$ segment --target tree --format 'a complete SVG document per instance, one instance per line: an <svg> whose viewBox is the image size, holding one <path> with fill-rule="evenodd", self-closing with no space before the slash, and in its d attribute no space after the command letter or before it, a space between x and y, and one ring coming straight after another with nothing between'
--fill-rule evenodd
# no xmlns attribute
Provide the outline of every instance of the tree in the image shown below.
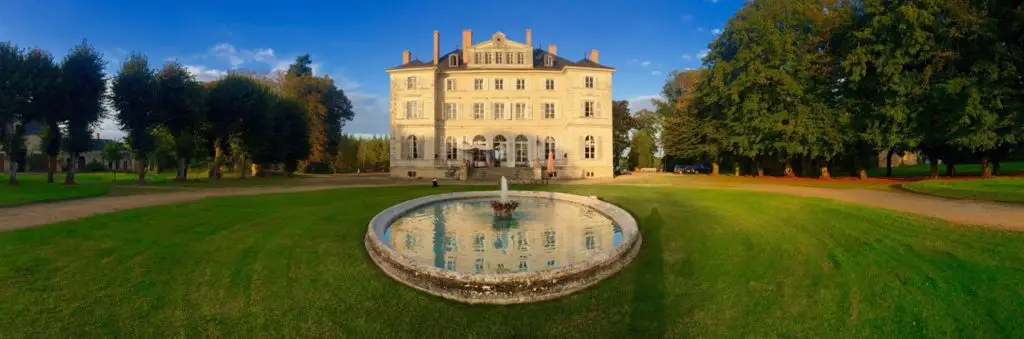
<svg viewBox="0 0 1024 339"><path fill-rule="evenodd" d="M310 55L307 53L297 57L295 62L289 66L287 73L287 77L291 78L304 77L313 77L313 72L311 66L312 63Z"/></svg>
<svg viewBox="0 0 1024 339"><path fill-rule="evenodd" d="M208 107L209 135L211 143L214 148L214 161L211 172L211 178L217 181L220 177L220 168L224 160L225 151L233 137L240 140L237 144L249 152L262 152L262 142L256 139L267 136L258 133L266 133L265 126L260 124L260 119L266 119L269 105L272 104L270 92L262 83L248 76L232 73L212 84L207 101ZM244 154L238 156L244 158Z"/></svg>
<svg viewBox="0 0 1024 339"><path fill-rule="evenodd" d="M17 177L17 170L24 147L23 111L27 99L25 79L26 73L24 69L24 57L21 50L8 42L0 42L0 142L9 158L9 184L14 185L18 184Z"/></svg>
<svg viewBox="0 0 1024 339"><path fill-rule="evenodd" d="M613 166L618 165L620 159L624 150L629 147L630 139L629 133L633 126L632 118L630 114L629 103L626 99L619 101L613 101L612 106L612 124L613 146Z"/></svg>
<svg viewBox="0 0 1024 339"><path fill-rule="evenodd" d="M117 112L115 117L122 130L126 131L131 140L128 146L136 153L140 155L150 155L156 148L156 141L152 134L160 119L156 116L157 98L156 79L154 73L149 67L147 58L140 54L132 54L121 66L121 70L113 79L111 100ZM145 184L146 164L143 156L136 160L138 175L138 184Z"/></svg>
<svg viewBox="0 0 1024 339"><path fill-rule="evenodd" d="M66 146L73 162L66 173L65 184L75 184L76 161L81 153L89 150L92 136L91 129L103 115L103 105L106 89L105 75L103 71L105 63L93 47L85 41L71 50L62 63L62 70L68 113Z"/></svg>
<svg viewBox="0 0 1024 339"><path fill-rule="evenodd" d="M156 108L158 115L163 118L163 125L167 128L173 139L175 153L178 161L175 181L187 181L189 160L194 156L199 145L197 139L201 128L206 119L205 90L195 77L179 64L174 62L168 62L157 76L157 91L158 95Z"/></svg>
<svg viewBox="0 0 1024 339"><path fill-rule="evenodd" d="M66 122L68 113L64 91L61 81L61 70L49 53L39 49L34 49L27 54L25 61L25 69L27 73L29 95L31 99L27 109L27 114L34 120L42 124L42 145L44 153L48 156L48 168L47 183L53 183L58 162L57 157L61 148L61 132L60 125Z"/></svg>
<svg viewBox="0 0 1024 339"><path fill-rule="evenodd" d="M294 99L302 105L307 116L311 154L306 161L305 172L329 172L333 156L337 154L340 141L339 137L345 121L350 121L354 116L351 103L342 90L336 87L333 80L327 76L319 77L313 77L309 55L302 55L292 64L283 80L282 88L283 96Z"/></svg>
<svg viewBox="0 0 1024 339"><path fill-rule="evenodd" d="M656 101L659 113L664 119L662 139L666 154L676 157L700 160L708 160L711 164L711 175L718 175L722 156L727 150L727 136L717 107L710 101L698 101L697 92L701 87L701 82L704 75L703 69L673 73L663 88L663 95L666 101ZM699 98L710 98L706 96Z"/></svg>
<svg viewBox="0 0 1024 339"><path fill-rule="evenodd" d="M281 99L276 103L275 142L277 146L282 147L283 154L280 155L279 160L284 163L285 173L290 176L298 169L298 163L309 156L309 143L308 124L306 120L306 116L299 104L293 100L289 99Z"/></svg>
<svg viewBox="0 0 1024 339"><path fill-rule="evenodd" d="M104 144L101 153L102 157L107 164L110 170L114 170L116 167L116 165L111 166L111 164L115 164L119 162L123 159L122 146L119 142L108 142Z"/></svg>

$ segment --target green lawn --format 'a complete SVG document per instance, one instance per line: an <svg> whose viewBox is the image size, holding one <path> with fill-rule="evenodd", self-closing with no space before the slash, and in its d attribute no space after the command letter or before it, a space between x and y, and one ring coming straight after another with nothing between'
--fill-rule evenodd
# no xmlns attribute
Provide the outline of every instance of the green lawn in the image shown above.
<svg viewBox="0 0 1024 339"><path fill-rule="evenodd" d="M1000 178L1000 179L956 180L926 180L903 185L905 189L915 192L951 198L962 199L984 200L1015 203L1024 203L1024 178Z"/></svg>
<svg viewBox="0 0 1024 339"><path fill-rule="evenodd" d="M929 165L925 164L918 164L920 165L893 167L893 177L921 177L930 175ZM973 163L971 164L960 164L956 165L957 176L981 176L981 164ZM1005 162L1001 164L1001 175L1011 175L1024 174L1024 161L1020 162ZM881 177L885 175L886 171L884 167L869 169L869 175L873 177ZM939 174L944 176L946 170L945 165L939 165Z"/></svg>
<svg viewBox="0 0 1024 339"><path fill-rule="evenodd" d="M222 198L114 213L43 227L0 233L0 332L5 337L480 337L1024 337L1024 233L965 227L879 210L810 199L747 192L634 187L548 186L558 190L597 195L622 206L638 217L645 238L641 253L629 267L593 288L557 301L504 307L470 306L446 301L395 283L370 264L362 242L368 220L378 211L410 197L469 188L450 186L437 189L422 187L361 188L293 194Z"/></svg>
<svg viewBox="0 0 1024 339"><path fill-rule="evenodd" d="M137 194L167 191L125 186L136 186L137 175L133 173L86 172L76 174L77 185L63 185L64 173L57 173L54 184L46 184L46 173L18 173L19 186L7 186L8 174L0 175L0 207L42 202L76 199L111 194ZM161 173L148 173L146 177L147 185L156 188L203 188L271 186L296 184L295 178L304 178L305 176L288 177L278 176L248 180L238 180L238 173L226 173L221 181L216 184L211 183L206 177L206 173L190 173L189 182L174 182L174 172L163 172Z"/></svg>

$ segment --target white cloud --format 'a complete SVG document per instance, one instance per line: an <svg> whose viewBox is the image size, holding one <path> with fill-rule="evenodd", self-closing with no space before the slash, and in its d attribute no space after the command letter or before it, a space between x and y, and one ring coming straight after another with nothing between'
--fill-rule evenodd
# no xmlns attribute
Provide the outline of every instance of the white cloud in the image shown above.
<svg viewBox="0 0 1024 339"><path fill-rule="evenodd" d="M660 71L653 71L652 70L651 75L657 76L662 74L662 72Z"/></svg>
<svg viewBox="0 0 1024 339"><path fill-rule="evenodd" d="M227 43L222 43L214 45L209 52L215 56L227 59L233 68L237 67L245 62L243 58L239 56L238 50L232 45Z"/></svg>
<svg viewBox="0 0 1024 339"><path fill-rule="evenodd" d="M693 59L693 56L689 54L683 54L682 57L683 60L689 61Z"/></svg>
<svg viewBox="0 0 1024 339"><path fill-rule="evenodd" d="M257 49L253 51L253 59L259 61L264 61L275 58L274 50L270 48L263 48L261 49Z"/></svg>
<svg viewBox="0 0 1024 339"><path fill-rule="evenodd" d="M720 29L713 29L712 32L713 35L718 35L722 33L722 30Z"/></svg>
<svg viewBox="0 0 1024 339"><path fill-rule="evenodd" d="M702 59L706 57L710 51L707 49L703 49L696 55L701 59Z"/></svg>
<svg viewBox="0 0 1024 339"><path fill-rule="evenodd" d="M196 76L197 80L204 82L209 81L215 80L227 75L227 71L224 70L207 68L206 66L198 65L184 65L184 68L190 73Z"/></svg>
<svg viewBox="0 0 1024 339"><path fill-rule="evenodd" d="M630 112L634 113L639 111L645 109L653 111L655 107L651 100L660 99L662 98L658 95L644 95L626 99L629 103Z"/></svg>
<svg viewBox="0 0 1024 339"><path fill-rule="evenodd" d="M651 64L651 61L647 60L649 61L645 61L641 62L641 67L646 67Z"/></svg>

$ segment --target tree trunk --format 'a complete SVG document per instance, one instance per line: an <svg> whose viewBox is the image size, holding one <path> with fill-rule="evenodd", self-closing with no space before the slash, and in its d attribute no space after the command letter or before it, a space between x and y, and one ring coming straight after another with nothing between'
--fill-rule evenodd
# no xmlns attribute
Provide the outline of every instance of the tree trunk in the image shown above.
<svg viewBox="0 0 1024 339"><path fill-rule="evenodd" d="M223 160L223 150L221 146L216 146L215 148L214 161L211 168L210 177L211 181L215 182L219 180L221 176L221 167Z"/></svg>
<svg viewBox="0 0 1024 339"><path fill-rule="evenodd" d="M792 177L796 177L790 161L787 160L784 165L784 176L792 178Z"/></svg>
<svg viewBox="0 0 1024 339"><path fill-rule="evenodd" d="M952 162L948 162L946 165L946 176L948 177L952 177L956 175L955 165L956 164Z"/></svg>
<svg viewBox="0 0 1024 339"><path fill-rule="evenodd" d="M984 155L981 157L982 177L984 178L988 178L992 177L992 173L988 155Z"/></svg>
<svg viewBox="0 0 1024 339"><path fill-rule="evenodd" d="M187 181L187 159L184 157L180 157L178 160L178 164L176 174L175 181Z"/></svg>
<svg viewBox="0 0 1024 339"><path fill-rule="evenodd" d="M240 175L239 179L244 180L248 178L249 171L246 170L244 164L248 163L248 161L243 157L237 167Z"/></svg>
<svg viewBox="0 0 1024 339"><path fill-rule="evenodd" d="M803 177L807 178L811 177L812 160L810 156L801 156L801 177Z"/></svg>
<svg viewBox="0 0 1024 339"><path fill-rule="evenodd" d="M138 177L137 184L142 185L146 184L145 183L145 179L146 169L142 160L137 160L137 171Z"/></svg>
<svg viewBox="0 0 1024 339"><path fill-rule="evenodd" d="M830 172L828 166L824 164L822 164L820 168L820 179L824 180L828 180L831 179Z"/></svg>
<svg viewBox="0 0 1024 339"><path fill-rule="evenodd" d="M999 160L995 160L992 164L992 174L995 176L997 176L1001 174L1000 171L1000 166L1001 162Z"/></svg>
<svg viewBox="0 0 1024 339"><path fill-rule="evenodd" d="M720 165L717 160L712 162L711 176L718 176L719 174L719 169Z"/></svg>
<svg viewBox="0 0 1024 339"><path fill-rule="evenodd" d="M65 184L75 184L75 175L78 165L79 153L73 151L70 155L71 160L70 161L69 167L66 174L65 180Z"/></svg>
<svg viewBox="0 0 1024 339"><path fill-rule="evenodd" d="M734 161L734 176L739 177L741 174L741 167L738 161Z"/></svg>
<svg viewBox="0 0 1024 339"><path fill-rule="evenodd" d="M886 177L891 177L892 175L892 157L894 153L894 149L890 149L887 151L886 162Z"/></svg>
<svg viewBox="0 0 1024 339"><path fill-rule="evenodd" d="M48 158L48 164L47 183L54 183L54 177L57 170L57 156L51 154Z"/></svg>
<svg viewBox="0 0 1024 339"><path fill-rule="evenodd" d="M932 158L933 159L928 159L930 160L929 169L930 177L934 179L934 178L938 178L939 174L938 173L938 165L936 159Z"/></svg>
<svg viewBox="0 0 1024 339"><path fill-rule="evenodd" d="M18 166L16 161L12 159L9 163L9 184L12 185L17 185L19 184L17 178L17 168Z"/></svg>
<svg viewBox="0 0 1024 339"><path fill-rule="evenodd" d="M755 163L757 175L759 177L763 177L764 175L764 169L762 165L761 164L761 160L759 159L754 161L756 162Z"/></svg>

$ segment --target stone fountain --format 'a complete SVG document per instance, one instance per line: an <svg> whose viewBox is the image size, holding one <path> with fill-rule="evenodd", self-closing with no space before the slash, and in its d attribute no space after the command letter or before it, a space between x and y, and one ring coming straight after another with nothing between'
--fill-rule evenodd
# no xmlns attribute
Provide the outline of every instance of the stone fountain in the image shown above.
<svg viewBox="0 0 1024 339"><path fill-rule="evenodd" d="M500 191L499 200L492 201L491 206L494 211L495 216L500 217L511 217L515 210L519 205L519 201L508 201L508 187L507 180L503 175L500 180Z"/></svg>

